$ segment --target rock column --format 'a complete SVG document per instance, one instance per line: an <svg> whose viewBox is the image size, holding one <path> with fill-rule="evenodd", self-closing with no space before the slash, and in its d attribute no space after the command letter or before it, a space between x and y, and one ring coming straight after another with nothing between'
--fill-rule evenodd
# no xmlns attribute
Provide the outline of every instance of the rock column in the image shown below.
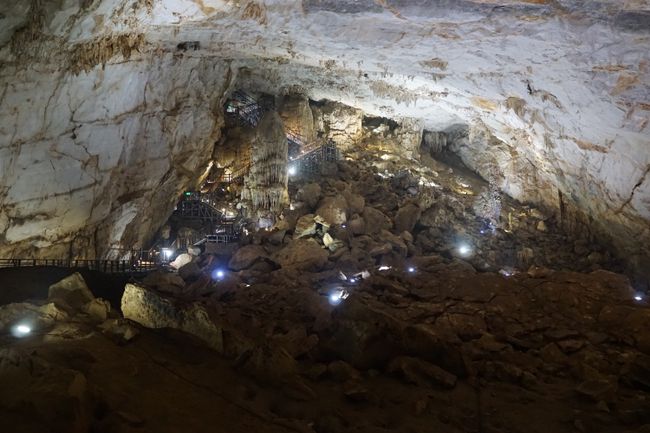
<svg viewBox="0 0 650 433"><path fill-rule="evenodd" d="M279 213L288 202L288 176L287 172L288 158L288 145L281 118L274 110L264 115L256 129L251 146L251 165L249 173L245 178L245 183L241 196L250 217L260 216L269 212L275 214Z"/></svg>

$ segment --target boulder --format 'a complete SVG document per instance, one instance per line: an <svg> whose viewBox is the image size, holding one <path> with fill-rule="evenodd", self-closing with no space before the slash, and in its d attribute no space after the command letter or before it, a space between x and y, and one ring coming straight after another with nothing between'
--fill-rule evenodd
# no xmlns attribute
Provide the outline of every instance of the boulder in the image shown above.
<svg viewBox="0 0 650 433"><path fill-rule="evenodd" d="M100 323L106 321L111 310L110 302L100 298L96 298L86 304L83 308L83 312L87 314L93 322Z"/></svg>
<svg viewBox="0 0 650 433"><path fill-rule="evenodd" d="M575 389L577 393L590 399L596 402L603 401L610 402L614 400L617 390L617 386L615 380L593 379L580 383Z"/></svg>
<svg viewBox="0 0 650 433"><path fill-rule="evenodd" d="M323 237L323 244L332 252L334 252L338 250L343 246L344 246L343 242L332 237L329 233L325 233Z"/></svg>
<svg viewBox="0 0 650 433"><path fill-rule="evenodd" d="M439 332L431 326L426 324L408 325L403 331L401 340L403 345L404 350L408 353L440 366L446 370L460 377L465 377L469 370L466 361L458 348L453 343L454 341L451 336Z"/></svg>
<svg viewBox="0 0 650 433"><path fill-rule="evenodd" d="M328 252L321 247L317 242L312 239L299 239L291 242L284 248L280 250L273 255L273 260L283 267L291 267L299 270L312 271L321 270L328 261Z"/></svg>
<svg viewBox="0 0 650 433"><path fill-rule="evenodd" d="M0 420L5 426L2 431L23 432L85 432L92 431L93 410L95 406L84 374L67 366L62 366L39 355L40 350L21 351L7 348L0 348L0 408ZM93 357L83 350L76 353L71 351L68 356L76 361L75 365L84 365L80 358L84 356Z"/></svg>
<svg viewBox="0 0 650 433"><path fill-rule="evenodd" d="M399 209L395 216L395 230L397 233L408 232L412 232L415 225L419 219L422 213L421 209L416 205L412 203L408 203L400 208Z"/></svg>
<svg viewBox="0 0 650 433"><path fill-rule="evenodd" d="M183 280L187 282L187 281L194 280L199 277L202 273L200 268L196 262L190 262L178 269L178 274Z"/></svg>
<svg viewBox="0 0 650 433"><path fill-rule="evenodd" d="M197 337L219 353L224 353L222 327L213 321L205 308L198 303L184 303L140 286L130 283L126 285L121 302L121 307L124 317L149 328L172 328L181 330Z"/></svg>
<svg viewBox="0 0 650 433"><path fill-rule="evenodd" d="M82 276L78 273L74 273L55 284L49 287L48 294L48 300L52 301L59 307L72 314L76 311L81 311L85 304L95 299L94 296L87 286Z"/></svg>
<svg viewBox="0 0 650 433"><path fill-rule="evenodd" d="M15 303L0 306L0 333L10 333L15 325L25 324L36 330L51 326L56 322L65 320L69 317L67 312L59 307L54 303L48 303L40 306L29 303Z"/></svg>
<svg viewBox="0 0 650 433"><path fill-rule="evenodd" d="M299 190L297 194L297 199L305 203L310 210L314 209L320 200L321 196L321 188L319 184L315 183L309 183L302 186Z"/></svg>
<svg viewBox="0 0 650 433"><path fill-rule="evenodd" d="M317 224L314 218L314 214L307 214L298 218L294 231L293 239L298 239L303 237L307 237L316 234Z"/></svg>
<svg viewBox="0 0 650 433"><path fill-rule="evenodd" d="M350 380L356 380L360 378L360 374L359 371L346 362L338 360L330 363L327 367L327 370L332 379L338 382L346 382Z"/></svg>
<svg viewBox="0 0 650 433"><path fill-rule="evenodd" d="M391 219L382 212L372 207L366 206L363 212L363 217L365 221L366 225L366 231L371 234L380 232L382 230L387 230L392 227L392 223Z"/></svg>
<svg viewBox="0 0 650 433"><path fill-rule="evenodd" d="M178 255L175 260L170 263L171 267L178 270L189 263L193 261L193 255L192 255L188 253L184 253L179 255Z"/></svg>
<svg viewBox="0 0 650 433"><path fill-rule="evenodd" d="M347 220L347 210L348 204L345 198L341 195L334 196L329 196L322 199L319 204L318 208L315 213L323 218L328 225L339 225L345 223Z"/></svg>
<svg viewBox="0 0 650 433"><path fill-rule="evenodd" d="M348 209L351 214L357 213L358 214L362 213L365 207L365 200L363 196L359 194L353 193L346 189L343 193L348 205Z"/></svg>
<svg viewBox="0 0 650 433"><path fill-rule="evenodd" d="M268 257L266 250L261 246L252 244L243 246L235 251L228 264L229 268L234 271L238 271L249 268L255 264L255 262L262 258Z"/></svg>
<svg viewBox="0 0 650 433"><path fill-rule="evenodd" d="M129 321L122 318L110 319L101 324L100 328L104 334L112 338L117 343L125 343L131 340L139 334L139 330L132 325Z"/></svg>
<svg viewBox="0 0 650 433"><path fill-rule="evenodd" d="M366 233L366 225L365 220L361 217L357 217L350 220L349 220L347 224L350 230L353 235L361 235Z"/></svg>
<svg viewBox="0 0 650 433"><path fill-rule="evenodd" d="M155 271L146 275L142 282L145 286L154 288L160 291L172 293L176 293L184 291L185 286L185 282L178 274L161 271Z"/></svg>
<svg viewBox="0 0 650 433"><path fill-rule="evenodd" d="M388 367L388 371L392 373L400 373L409 382L422 386L432 386L450 389L456 385L457 377L452 374L435 365L417 358L402 356L391 361Z"/></svg>

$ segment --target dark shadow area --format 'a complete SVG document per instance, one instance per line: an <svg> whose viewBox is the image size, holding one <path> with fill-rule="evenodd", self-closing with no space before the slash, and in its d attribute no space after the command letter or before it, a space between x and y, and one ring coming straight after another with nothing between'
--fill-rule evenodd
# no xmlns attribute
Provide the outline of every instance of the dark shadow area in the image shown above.
<svg viewBox="0 0 650 433"><path fill-rule="evenodd" d="M47 266L49 267L29 267L0 269L0 305L31 300L43 300L47 298L49 286L76 272L80 273L95 296L108 300L113 308L119 309L125 284L133 278L134 274L108 274L97 271L85 269L72 269Z"/></svg>

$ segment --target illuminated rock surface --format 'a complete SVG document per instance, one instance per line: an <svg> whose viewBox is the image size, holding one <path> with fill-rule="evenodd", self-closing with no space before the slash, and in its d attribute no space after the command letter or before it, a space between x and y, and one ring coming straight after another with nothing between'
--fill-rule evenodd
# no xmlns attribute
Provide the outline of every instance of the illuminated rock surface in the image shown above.
<svg viewBox="0 0 650 433"><path fill-rule="evenodd" d="M373 115L414 119L426 129L436 131L467 128L467 141L457 149L466 162L485 176L494 171L502 189L515 198L535 201L553 209L562 207L580 210L593 219L595 230L605 229L631 262L643 261L642 247L649 242L648 112L649 5L644 1L629 2L463 1L451 3L432 1L293 1L253 2L169 0L99 0L92 2L16 2L2 6L0 42L0 204L1 255L60 255L70 250L77 256L107 255L107 247L145 243L172 209L175 194L192 185L209 160L214 141L218 138L219 110L224 94L236 82L242 87L277 93L301 91L313 99L339 100ZM339 133L355 134L346 116L337 116L343 123Z"/></svg>

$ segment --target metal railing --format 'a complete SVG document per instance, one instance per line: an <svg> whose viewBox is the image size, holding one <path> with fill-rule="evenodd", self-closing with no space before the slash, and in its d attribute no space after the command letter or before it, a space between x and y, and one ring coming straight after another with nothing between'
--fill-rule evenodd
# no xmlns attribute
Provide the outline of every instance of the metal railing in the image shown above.
<svg viewBox="0 0 650 433"><path fill-rule="evenodd" d="M70 259L0 259L0 268L9 268L32 267L42 266L68 268L73 269L86 269L100 271L106 273L133 273L149 271L158 268L158 263L138 260L137 261L121 260L110 260Z"/></svg>
<svg viewBox="0 0 650 433"><path fill-rule="evenodd" d="M340 157L340 153L336 145L333 141L329 141L323 144L321 143L311 143L311 146L307 148L299 155L293 158L292 164L296 165L298 172L303 175L318 174L322 174L325 164L331 162L336 162Z"/></svg>

